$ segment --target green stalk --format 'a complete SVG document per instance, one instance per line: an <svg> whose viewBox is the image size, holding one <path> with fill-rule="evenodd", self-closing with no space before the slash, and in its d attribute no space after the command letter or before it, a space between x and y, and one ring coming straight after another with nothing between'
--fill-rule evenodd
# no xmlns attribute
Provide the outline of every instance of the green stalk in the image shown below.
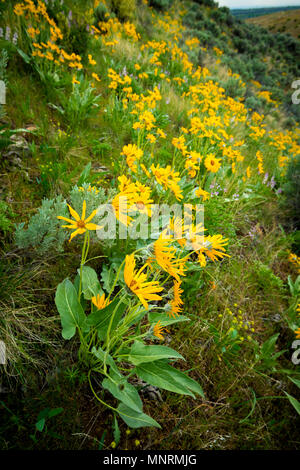
<svg viewBox="0 0 300 470"><path fill-rule="evenodd" d="M78 299L80 303L80 301L82 290L82 268L85 262L89 248L89 234L88 229L85 233L84 242L82 250L81 262L80 267L80 280L79 284ZM88 245L87 250L86 252L87 241L88 239Z"/></svg>

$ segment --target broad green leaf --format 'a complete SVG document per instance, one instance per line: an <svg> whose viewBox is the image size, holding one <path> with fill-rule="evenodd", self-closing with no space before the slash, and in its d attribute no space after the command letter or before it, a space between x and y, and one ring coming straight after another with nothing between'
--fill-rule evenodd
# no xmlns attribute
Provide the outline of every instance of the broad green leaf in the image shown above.
<svg viewBox="0 0 300 470"><path fill-rule="evenodd" d="M299 389L300 387L300 381L299 379L291 378L293 377L288 377Z"/></svg>
<svg viewBox="0 0 300 470"><path fill-rule="evenodd" d="M129 355L128 360L135 365L138 365L142 363L146 363L156 361L160 359L169 358L183 359L184 360L183 356L174 350L170 348L165 346L155 345L150 345L148 346L139 341L135 341L131 348Z"/></svg>
<svg viewBox="0 0 300 470"><path fill-rule="evenodd" d="M75 289L77 292L78 294L79 290L80 280L80 275L77 274L74 279L74 283L73 281Z"/></svg>
<svg viewBox="0 0 300 470"><path fill-rule="evenodd" d="M137 375L142 379L152 385L177 393L189 395L195 397L192 392L198 394L204 398L204 393L200 385L195 381L182 372L176 369L164 361L163 360L137 366L135 370Z"/></svg>
<svg viewBox="0 0 300 470"><path fill-rule="evenodd" d="M132 428L149 427L154 427L161 428L161 426L153 419L144 413L139 413L133 410L122 403L120 403L117 409L117 413L118 412L120 416L128 426Z"/></svg>
<svg viewBox="0 0 300 470"><path fill-rule="evenodd" d="M300 402L296 399L290 395L286 392L284 392L288 398L293 407L294 407L299 415L300 415Z"/></svg>
<svg viewBox="0 0 300 470"><path fill-rule="evenodd" d="M194 394L186 387L182 384L172 375L168 369L168 365L163 361L158 361L154 362L142 364L136 367L135 371L136 375L146 382L152 385L175 393L187 395L191 396L195 398Z"/></svg>
<svg viewBox="0 0 300 470"><path fill-rule="evenodd" d="M181 315L175 318L170 318L168 315L154 312L148 314L148 319L151 324L155 324L159 321L160 321L162 326L169 326L169 325L181 322L189 321L191 320L187 317L183 315Z"/></svg>
<svg viewBox="0 0 300 470"><path fill-rule="evenodd" d="M84 296L85 299L90 300L93 296L97 296L99 294L101 295L103 292L100 285L96 271L92 268L88 266L83 266L82 269L82 292ZM80 269L79 267L78 272L80 275Z"/></svg>
<svg viewBox="0 0 300 470"><path fill-rule="evenodd" d="M101 341L105 340L112 315L114 315L111 328L111 333L115 329L121 319L121 318L126 307L127 307L125 303L119 303L120 301L117 297L116 299L109 304L109 305L102 309L94 312L89 315L87 320L87 324L96 328L98 332L98 336Z"/></svg>
<svg viewBox="0 0 300 470"><path fill-rule="evenodd" d="M184 385L193 392L199 395L203 398L205 398L205 396L202 388L199 384L198 382L191 378L183 372L179 370L174 368L171 366L167 364L170 373L172 373L173 377L177 379L180 383Z"/></svg>
<svg viewBox="0 0 300 470"><path fill-rule="evenodd" d="M138 413L141 413L143 405L139 395L135 387L127 382L125 378L121 381L119 377L110 376L110 377L104 379L102 383L103 388L107 390L116 398L130 408Z"/></svg>
<svg viewBox="0 0 300 470"><path fill-rule="evenodd" d="M55 302L58 310L60 314L62 327L62 335L64 339L69 339L73 337L76 331L76 328L82 329L86 320L86 317L81 305L78 300L76 290L70 279L66 279L59 284L56 291Z"/></svg>

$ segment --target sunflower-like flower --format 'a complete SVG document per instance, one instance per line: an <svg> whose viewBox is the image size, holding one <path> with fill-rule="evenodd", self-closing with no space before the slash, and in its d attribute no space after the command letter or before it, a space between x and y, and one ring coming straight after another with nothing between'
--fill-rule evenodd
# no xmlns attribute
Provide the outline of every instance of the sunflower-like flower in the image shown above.
<svg viewBox="0 0 300 470"><path fill-rule="evenodd" d="M219 169L221 165L220 160L221 159L217 159L213 154L208 154L206 158L205 159L204 164L207 170L211 172L216 173Z"/></svg>
<svg viewBox="0 0 300 470"><path fill-rule="evenodd" d="M142 184L137 181L134 183L124 175L123 175L118 178L119 182L119 188L120 192L113 198L112 203L116 218L122 223L127 226L129 226L133 219L129 214L137 212L144 213L151 217L151 206L154 201L150 198L151 192L151 188Z"/></svg>
<svg viewBox="0 0 300 470"><path fill-rule="evenodd" d="M199 263L204 267L206 266L206 260L205 255L215 262L218 258L231 257L225 253L225 247L228 243L228 239L224 239L219 233L218 235L208 236L204 236L204 241L202 245L198 251L197 251Z"/></svg>
<svg viewBox="0 0 300 470"><path fill-rule="evenodd" d="M135 293L143 305L145 309L148 309L148 305L147 300L160 300L163 298L157 293L162 291L163 287L159 286L158 281L147 281L147 274L143 272L146 267L147 269L147 264L145 264L137 271L135 268L136 264L135 262L134 253L130 255L126 255L125 262L124 275L124 279L126 284L133 293Z"/></svg>
<svg viewBox="0 0 300 470"><path fill-rule="evenodd" d="M187 159L185 163L185 167L188 171L189 176L192 178L194 178L195 177L197 172L200 168L199 164L200 164L202 157L198 152L192 151L191 151L187 157Z"/></svg>
<svg viewBox="0 0 300 470"><path fill-rule="evenodd" d="M129 194L126 192L120 192L113 198L112 203L112 204L116 218L123 224L127 226L129 226L131 223L133 219L128 214L128 209L131 204L128 201Z"/></svg>
<svg viewBox="0 0 300 470"><path fill-rule="evenodd" d="M198 197L203 197L203 202L204 202L210 198L210 193L206 191L199 187L196 191L195 194Z"/></svg>
<svg viewBox="0 0 300 470"><path fill-rule="evenodd" d="M125 155L127 163L130 168L133 172L137 171L136 161L140 160L140 159L143 155L143 151L140 149L134 144L130 144L128 145L123 147L121 155Z"/></svg>
<svg viewBox="0 0 300 470"><path fill-rule="evenodd" d="M167 311L167 312L169 316L174 318L179 315L182 311L182 308L183 302L181 298L181 294L183 293L183 289L181 289L181 281L175 281L173 287L173 298L170 303L170 307L172 308Z"/></svg>
<svg viewBox="0 0 300 470"><path fill-rule="evenodd" d="M153 329L153 333L158 339L163 340L164 338L163 333L167 330L161 325L161 321L160 320L154 325Z"/></svg>
<svg viewBox="0 0 300 470"><path fill-rule="evenodd" d="M102 294L101 298L99 293L97 296L92 297L91 302L96 306L98 310L100 310L106 307L111 303L108 298L106 299L105 300L105 295L103 292L103 296Z"/></svg>
<svg viewBox="0 0 300 470"><path fill-rule="evenodd" d="M222 235L218 234L218 235L209 236L205 236L205 242L206 246L205 253L212 261L216 261L218 257L223 258L224 256L229 257L229 255L225 253L225 248L224 248L228 243L228 239L223 238Z"/></svg>
<svg viewBox="0 0 300 470"><path fill-rule="evenodd" d="M296 339L300 339L300 328L296 329L298 330L295 330Z"/></svg>
<svg viewBox="0 0 300 470"><path fill-rule="evenodd" d="M86 200L83 201L82 214L80 218L79 214L68 204L67 204L69 211L71 215L75 220L69 219L65 217L61 216L57 216L57 218L66 221L71 225L64 225L61 227L70 229L75 230L71 235L69 241L70 242L76 235L85 233L87 229L88 230L97 230L103 227L96 224L90 222L95 216L97 212L97 209L92 212L90 216L86 218Z"/></svg>
<svg viewBox="0 0 300 470"><path fill-rule="evenodd" d="M170 221L168 229L172 238L178 242L181 247L184 247L186 243L184 226L184 222L181 218L177 217L173 217Z"/></svg>
<svg viewBox="0 0 300 470"><path fill-rule="evenodd" d="M186 261L187 257L183 258L176 258L176 248L172 244L172 239L167 234L167 230L164 230L161 234L159 238L154 242L154 252L157 263L161 266L161 268L173 277L178 281L180 281L180 276L184 276L185 266Z"/></svg>
<svg viewBox="0 0 300 470"><path fill-rule="evenodd" d="M188 242L189 247L194 251L196 251L200 249L204 246L204 233L206 230L202 223L200 223L196 224L191 222L187 227L186 230L185 236Z"/></svg>

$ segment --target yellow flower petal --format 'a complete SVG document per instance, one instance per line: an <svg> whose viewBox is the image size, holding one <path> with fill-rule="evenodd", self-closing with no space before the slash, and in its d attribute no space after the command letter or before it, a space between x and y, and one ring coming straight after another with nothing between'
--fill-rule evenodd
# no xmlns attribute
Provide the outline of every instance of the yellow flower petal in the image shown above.
<svg viewBox="0 0 300 470"><path fill-rule="evenodd" d="M73 224L75 223L74 220L72 220L62 216L57 216L57 218L68 222Z"/></svg>
<svg viewBox="0 0 300 470"><path fill-rule="evenodd" d="M87 223L89 224L85 224L86 229L91 230L97 230L103 228L103 226L100 226L96 224L92 223Z"/></svg>
<svg viewBox="0 0 300 470"><path fill-rule="evenodd" d="M85 221L83 220L85 220L86 208L86 202L84 199L83 204L82 211L82 215L81 220Z"/></svg>
<svg viewBox="0 0 300 470"><path fill-rule="evenodd" d="M96 210L94 210L91 214L85 221L85 223L87 223L97 214L98 210L97 208Z"/></svg>
<svg viewBox="0 0 300 470"><path fill-rule="evenodd" d="M71 234L69 241L70 242L76 235L84 233L87 230L80 228L78 229Z"/></svg>
<svg viewBox="0 0 300 470"><path fill-rule="evenodd" d="M68 204L67 205L72 216L72 218L73 216L75 220L78 221L80 220L80 217L76 211Z"/></svg>

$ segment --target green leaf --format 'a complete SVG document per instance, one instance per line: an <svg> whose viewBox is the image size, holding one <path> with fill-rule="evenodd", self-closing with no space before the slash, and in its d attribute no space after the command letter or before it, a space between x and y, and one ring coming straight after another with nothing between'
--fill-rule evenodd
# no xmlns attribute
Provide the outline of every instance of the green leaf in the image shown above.
<svg viewBox="0 0 300 470"><path fill-rule="evenodd" d="M44 418L40 419L40 420L36 422L35 426L38 431L42 432L44 428L45 424L45 418Z"/></svg>
<svg viewBox="0 0 300 470"><path fill-rule="evenodd" d="M54 408L56 409L51 409L48 414L49 419L50 418L55 416L63 412L63 408Z"/></svg>
<svg viewBox="0 0 300 470"><path fill-rule="evenodd" d="M98 349L94 346L91 351L95 356L96 357L103 363L106 356L106 362L112 369L117 375L121 376L121 374L118 369L111 355L108 354L107 357L105 351L99 347L98 348Z"/></svg>
<svg viewBox="0 0 300 470"><path fill-rule="evenodd" d="M231 339L236 339L238 336L238 331L236 329L232 329L230 333Z"/></svg>
<svg viewBox="0 0 300 470"><path fill-rule="evenodd" d="M83 183L88 182L88 180L91 168L91 162L89 162L85 167L80 176L78 180L77 186L81 186Z"/></svg>
<svg viewBox="0 0 300 470"><path fill-rule="evenodd" d="M264 342L261 348L262 353L265 355L271 354L271 353L275 351L275 345L277 340L279 336L279 334L276 334Z"/></svg>
<svg viewBox="0 0 300 470"><path fill-rule="evenodd" d="M144 413L139 413L133 410L122 403L120 403L117 409L117 413L118 412L120 416L128 426L132 428L149 427L154 427L161 428L161 426L153 419Z"/></svg>
<svg viewBox="0 0 300 470"><path fill-rule="evenodd" d="M184 385L189 389L196 394L200 395L202 398L206 398L202 388L199 384L198 382L191 378L183 372L179 370L172 367L172 366L168 365L170 373L172 370L172 373L173 377L177 379L180 383Z"/></svg>
<svg viewBox="0 0 300 470"><path fill-rule="evenodd" d="M73 337L76 331L76 328L82 329L86 320L86 317L81 305L78 300L76 290L70 279L66 279L59 284L56 291L55 302L61 318L62 330L62 335L64 339L69 339Z"/></svg>
<svg viewBox="0 0 300 470"><path fill-rule="evenodd" d="M49 413L51 410L52 409L48 407L44 409L39 412L37 419L37 421L41 420L43 418L48 418L49 414Z"/></svg>
<svg viewBox="0 0 300 470"><path fill-rule="evenodd" d="M114 416L113 428L113 432L114 440L116 444L117 445L118 445L120 441L121 435L119 428L118 423L116 416Z"/></svg>
<svg viewBox="0 0 300 470"><path fill-rule="evenodd" d="M39 413L36 424L35 425L36 429L41 432L43 431L46 421L47 418L50 418L55 416L59 414L63 411L63 408L56 408L52 409L48 408L45 408Z"/></svg>
<svg viewBox="0 0 300 470"><path fill-rule="evenodd" d="M103 284L103 288L104 288L106 292L110 292L113 282L115 276L115 272L113 268L111 266L109 270L107 266L107 265L104 264L102 269L101 276L101 280Z"/></svg>
<svg viewBox="0 0 300 470"><path fill-rule="evenodd" d="M293 298L295 295L295 290L296 292L295 285L292 280L291 276L288 276L288 282L290 289L290 291Z"/></svg>
<svg viewBox="0 0 300 470"><path fill-rule="evenodd" d="M200 385L195 381L182 372L174 368L164 361L163 360L140 365L136 367L135 372L141 379L154 386L176 393L188 395L194 397L193 391L204 398L204 393Z"/></svg>
<svg viewBox="0 0 300 470"><path fill-rule="evenodd" d="M109 304L109 305L102 309L94 312L88 316L87 321L87 325L94 326L97 330L99 339L103 342L106 338L107 332L112 315L115 315L112 322L111 331L112 331L116 328L123 314L123 313L127 306L124 302L120 303L120 300L117 298Z"/></svg>
<svg viewBox="0 0 300 470"><path fill-rule="evenodd" d="M175 393L187 395L191 396L195 398L194 394L187 388L177 381L170 372L167 367L168 365L163 361L157 361L149 363L143 364L136 367L135 371L138 376L143 380L148 383L152 385Z"/></svg>
<svg viewBox="0 0 300 470"><path fill-rule="evenodd" d="M125 378L120 379L118 375L117 377L112 373L110 373L110 377L104 379L102 383L103 388L107 390L117 399L123 403L130 408L138 413L141 413L143 405L139 395L135 387L127 382Z"/></svg>
<svg viewBox="0 0 300 470"><path fill-rule="evenodd" d="M300 380L293 378L288 376L289 379L299 388L300 388Z"/></svg>
<svg viewBox="0 0 300 470"><path fill-rule="evenodd" d="M156 361L160 359L169 358L183 359L184 360L183 356L174 350L170 348L165 346L155 345L150 345L148 346L139 341L135 341L131 348L130 353L128 359L132 364L137 365L142 363L146 363Z"/></svg>
<svg viewBox="0 0 300 470"><path fill-rule="evenodd" d="M170 318L168 315L154 312L148 314L148 319L151 324L155 324L159 321L160 321L162 326L169 326L169 325L181 322L189 321L191 320L187 317L183 315L181 315L175 318Z"/></svg>
<svg viewBox="0 0 300 470"><path fill-rule="evenodd" d="M105 439L107 432L107 430L105 430L102 435L100 441L99 440L98 450L103 450Z"/></svg>
<svg viewBox="0 0 300 470"><path fill-rule="evenodd" d="M286 392L284 392L288 398L293 407L294 407L299 415L300 415L300 402L296 399L290 395Z"/></svg>
<svg viewBox="0 0 300 470"><path fill-rule="evenodd" d="M92 268L88 266L83 266L82 269L82 292L84 296L85 299L90 300L93 296L97 296L99 294L101 295L103 292L100 285L97 275L96 271ZM80 268L78 268L78 272L80 275Z"/></svg>
<svg viewBox="0 0 300 470"><path fill-rule="evenodd" d="M22 49L17 48L17 51L22 58L25 62L25 63L29 64L31 62L31 58L25 53L21 50Z"/></svg>

